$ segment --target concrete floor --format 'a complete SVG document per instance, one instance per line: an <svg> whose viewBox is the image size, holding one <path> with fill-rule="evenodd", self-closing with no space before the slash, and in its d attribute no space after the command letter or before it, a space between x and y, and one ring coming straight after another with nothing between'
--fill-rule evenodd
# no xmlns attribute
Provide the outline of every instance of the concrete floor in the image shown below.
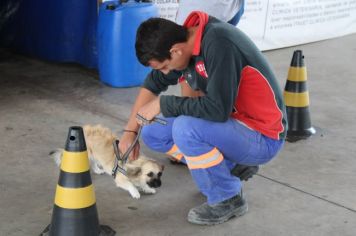
<svg viewBox="0 0 356 236"><path fill-rule="evenodd" d="M265 53L274 68L282 88L285 84L292 55L295 49L303 49L307 69L311 119L318 132L307 140L286 144L284 150L273 161L262 167L258 175L246 183L244 188L249 204L249 212L244 216L214 227L203 227L190 224L185 220L188 210L204 201L192 181L188 170L182 166L171 166L164 155L151 152L143 146L143 150L148 156L155 157L166 166L162 186L156 195L147 195L138 200L132 199L127 192L115 187L111 176L99 176L92 174L96 194L100 223L109 225L117 231L117 235L233 235L274 236L309 235L356 236L356 121L356 91L356 34L344 37L295 47L271 51ZM110 88L99 82L97 72L75 65L51 63L11 53L1 49L0 54L0 206L0 235L12 236L37 235L50 223L55 189L58 179L58 169L47 154L56 147L64 147L69 126L100 123L118 132L123 128L138 88L120 89ZM177 87L169 91L177 94Z"/></svg>

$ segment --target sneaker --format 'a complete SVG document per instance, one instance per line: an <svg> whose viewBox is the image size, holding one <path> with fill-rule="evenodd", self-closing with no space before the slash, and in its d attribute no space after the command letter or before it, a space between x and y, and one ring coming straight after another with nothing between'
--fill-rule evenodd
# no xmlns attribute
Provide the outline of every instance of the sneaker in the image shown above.
<svg viewBox="0 0 356 236"><path fill-rule="evenodd" d="M213 205L209 205L205 203L199 206L193 208L189 211L187 219L190 223L202 225L214 225L222 223L227 221L233 217L243 216L248 210L248 205L246 201L243 197L241 193L229 199Z"/></svg>
<svg viewBox="0 0 356 236"><path fill-rule="evenodd" d="M231 171L231 174L239 178L240 178L241 181L246 181L251 178L258 172L259 168L259 166L249 166L237 164Z"/></svg>

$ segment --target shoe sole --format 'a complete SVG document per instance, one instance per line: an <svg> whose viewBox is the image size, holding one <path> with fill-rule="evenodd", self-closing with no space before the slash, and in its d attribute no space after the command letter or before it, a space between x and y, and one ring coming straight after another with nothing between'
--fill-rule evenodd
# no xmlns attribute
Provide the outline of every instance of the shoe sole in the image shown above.
<svg viewBox="0 0 356 236"><path fill-rule="evenodd" d="M174 160L170 159L170 163L173 165L181 165L188 166L186 164L177 160Z"/></svg>
<svg viewBox="0 0 356 236"><path fill-rule="evenodd" d="M231 174L239 178L240 178L241 181L249 181L247 180L253 177L253 175L257 174L259 167L257 166L237 166L239 167L235 167L231 172Z"/></svg>
<svg viewBox="0 0 356 236"><path fill-rule="evenodd" d="M205 225L215 225L223 223L234 217L238 217L244 215L248 210L248 205L246 201L245 204L242 206L236 209L232 212L218 219L211 220L207 221L205 220L189 219L189 215L187 219L188 221L189 222L194 224Z"/></svg>

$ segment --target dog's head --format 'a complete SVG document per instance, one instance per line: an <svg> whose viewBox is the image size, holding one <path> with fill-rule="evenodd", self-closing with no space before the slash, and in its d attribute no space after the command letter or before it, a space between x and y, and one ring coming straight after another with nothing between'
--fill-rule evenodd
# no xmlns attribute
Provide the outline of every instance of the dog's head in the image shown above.
<svg viewBox="0 0 356 236"><path fill-rule="evenodd" d="M153 160L146 159L141 164L137 166L132 166L132 165L135 161L131 162L131 166L127 168L127 176L130 178L138 178L140 183L142 184L146 184L150 187L153 188L157 188L161 186L161 178L164 168L164 166Z"/></svg>
<svg viewBox="0 0 356 236"><path fill-rule="evenodd" d="M148 160L142 167L142 172L141 179L147 183L147 185L153 188L157 188L161 186L161 177L163 172L164 166L154 161Z"/></svg>

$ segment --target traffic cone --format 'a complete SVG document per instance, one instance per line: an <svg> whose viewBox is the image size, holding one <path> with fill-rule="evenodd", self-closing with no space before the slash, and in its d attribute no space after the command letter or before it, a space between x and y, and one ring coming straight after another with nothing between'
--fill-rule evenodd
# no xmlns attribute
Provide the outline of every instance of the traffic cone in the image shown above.
<svg viewBox="0 0 356 236"><path fill-rule="evenodd" d="M312 135L316 132L314 128L311 125L310 115L309 110L309 95L307 87L307 73L306 68L304 62L304 56L301 50L295 50L293 56L289 70L288 76L285 88L284 95L285 102L288 120L288 127L287 136L286 140L292 142L297 141L301 139L305 139Z"/></svg>
<svg viewBox="0 0 356 236"><path fill-rule="evenodd" d="M70 127L63 154L60 169L60 173L55 196L51 223L40 235L61 236L84 236L115 235L116 232L108 226L100 226L99 223L94 190L90 174L88 155L82 127Z"/></svg>

